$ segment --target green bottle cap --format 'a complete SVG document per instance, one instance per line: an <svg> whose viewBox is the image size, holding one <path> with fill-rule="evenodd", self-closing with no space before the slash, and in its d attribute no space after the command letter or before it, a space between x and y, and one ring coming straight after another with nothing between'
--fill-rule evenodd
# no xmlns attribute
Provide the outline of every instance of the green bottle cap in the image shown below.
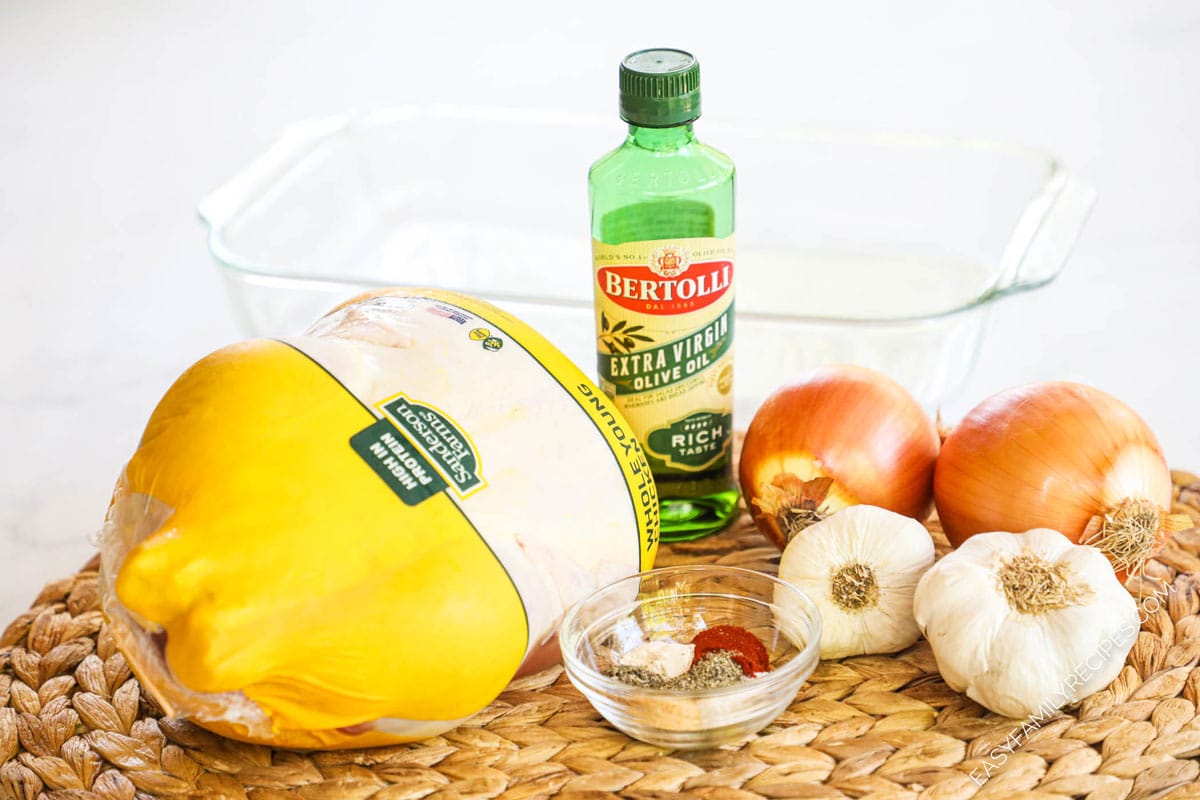
<svg viewBox="0 0 1200 800"><path fill-rule="evenodd" d="M638 51L629 55L622 61L619 72L620 99L619 104L621 118L631 124L643 127L672 127L692 122L700 116L699 64L693 55L682 50L659 48Z"/></svg>

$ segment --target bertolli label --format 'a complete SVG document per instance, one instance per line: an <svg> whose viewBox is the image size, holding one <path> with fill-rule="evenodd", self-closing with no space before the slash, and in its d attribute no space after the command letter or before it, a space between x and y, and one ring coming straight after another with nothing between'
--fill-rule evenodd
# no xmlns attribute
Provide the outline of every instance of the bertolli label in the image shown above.
<svg viewBox="0 0 1200 800"><path fill-rule="evenodd" d="M635 430L657 472L695 473L718 467L729 455L732 432L734 237L722 238L693 238L646 241L612 245L593 240L596 329L600 386L612 397Z"/></svg>

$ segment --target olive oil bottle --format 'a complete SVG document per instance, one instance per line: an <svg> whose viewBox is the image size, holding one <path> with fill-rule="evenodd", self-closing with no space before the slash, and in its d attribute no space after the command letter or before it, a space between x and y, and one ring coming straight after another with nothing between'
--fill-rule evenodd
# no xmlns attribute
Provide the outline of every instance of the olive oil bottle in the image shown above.
<svg viewBox="0 0 1200 800"><path fill-rule="evenodd" d="M737 488L732 475L734 286L734 165L726 155L696 140L692 125L700 115L699 64L691 54L675 49L651 49L627 55L619 68L620 116L630 126L624 143L595 162L589 173L596 329L600 385L628 418L646 452L659 492L663 540L696 539L721 529L737 514Z"/></svg>

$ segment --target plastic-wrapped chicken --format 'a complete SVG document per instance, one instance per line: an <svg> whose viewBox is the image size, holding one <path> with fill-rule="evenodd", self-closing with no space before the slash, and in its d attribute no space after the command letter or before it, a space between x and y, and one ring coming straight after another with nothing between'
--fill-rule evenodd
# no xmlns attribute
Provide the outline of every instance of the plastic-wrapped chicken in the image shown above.
<svg viewBox="0 0 1200 800"><path fill-rule="evenodd" d="M391 290L358 297L329 313L300 337L239 343L210 354L187 370L160 401L114 493L102 539L104 606L117 642L140 680L165 710L235 739L305 748L367 746L435 736L489 704L513 677L546 667L559 659L554 635L565 608L604 582L651 567L658 541L658 503L644 456L618 411L573 364L527 326L485 302L434 290Z"/></svg>

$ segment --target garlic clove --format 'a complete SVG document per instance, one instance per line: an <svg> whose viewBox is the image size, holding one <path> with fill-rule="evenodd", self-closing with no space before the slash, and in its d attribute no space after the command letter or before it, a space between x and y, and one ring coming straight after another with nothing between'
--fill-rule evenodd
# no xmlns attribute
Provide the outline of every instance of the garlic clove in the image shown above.
<svg viewBox="0 0 1200 800"><path fill-rule="evenodd" d="M861 639L869 645L861 649L863 653L892 653L902 650L916 642L921 634L912 613L912 596L916 582L907 580L902 583L881 581L881 586L879 606L871 613L859 616L864 629L861 634Z"/></svg>
<svg viewBox="0 0 1200 800"><path fill-rule="evenodd" d="M1000 627L991 641L988 669L981 673L973 675L965 693L972 699L1004 716L1022 719L1040 711L1051 713L1064 703L1058 692L1064 688L1064 660L1039 619L1028 617Z"/></svg>
<svg viewBox="0 0 1200 800"><path fill-rule="evenodd" d="M1132 647L1141 627L1135 604L1102 602L1088 607L1064 609L1059 613L1045 616L1043 623L1046 642L1057 648L1061 655L1060 662L1068 678L1060 680L1056 690L1062 692L1061 705L1074 704L1089 695L1104 688L1116 678L1124 664L1124 656ZM1094 617L1099 614L1108 620L1108 629L1097 639L1080 637L1079 632L1094 626ZM1107 561L1099 551L1094 551L1098 557Z"/></svg>
<svg viewBox="0 0 1200 800"><path fill-rule="evenodd" d="M1007 602L989 587L995 580L990 565L978 558L962 560L957 570L930 575L919 583L914 598L914 615L918 628L930 642L940 673L951 688L968 694L975 677L987 673L996 659L992 644L1008 611ZM954 653L953 659L944 658L946 652ZM957 598L949 603L938 598Z"/></svg>
<svg viewBox="0 0 1200 800"><path fill-rule="evenodd" d="M988 672L977 677L967 695L1003 715L1016 718L1048 715L1067 705L1071 705L1108 685L1121 670L1124 654L1133 643L1126 635L1116 635L1109 649L1092 637L1080 637L1079 632L1094 626L1095 607L1078 606L1059 610L1051 614L1020 614L999 630L992 644L993 658ZM1132 631L1136 636L1136 617Z"/></svg>
<svg viewBox="0 0 1200 800"><path fill-rule="evenodd" d="M1044 616L1048 641L1055 644L1063 654L1068 667L1082 681L1066 702L1073 703L1106 686L1119 674L1124 664L1124 657L1136 641L1141 621L1137 605L1112 572L1107 558L1099 549L1088 546L1066 546L1059 556L1059 563L1066 565L1070 575L1081 589L1080 602L1087 604L1063 609ZM1095 631L1092 637L1080 637L1080 631Z"/></svg>

